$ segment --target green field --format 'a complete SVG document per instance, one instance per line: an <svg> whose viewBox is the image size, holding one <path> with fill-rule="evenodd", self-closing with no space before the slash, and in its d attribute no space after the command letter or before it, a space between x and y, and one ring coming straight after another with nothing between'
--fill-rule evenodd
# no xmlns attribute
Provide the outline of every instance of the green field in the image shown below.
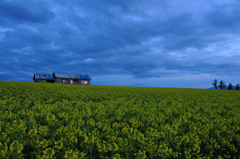
<svg viewBox="0 0 240 159"><path fill-rule="evenodd" d="M105 86L96 86L53 84L45 83L11 82L0 81L0 158L70 158L74 159L81 158L171 158L240 158L240 91L223 90L160 88L127 87Z"/></svg>

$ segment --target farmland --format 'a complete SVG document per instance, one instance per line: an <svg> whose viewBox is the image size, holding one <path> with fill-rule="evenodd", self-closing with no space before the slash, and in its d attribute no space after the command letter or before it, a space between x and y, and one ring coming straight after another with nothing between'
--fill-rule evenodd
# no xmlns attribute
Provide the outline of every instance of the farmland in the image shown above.
<svg viewBox="0 0 240 159"><path fill-rule="evenodd" d="M168 88L119 87L113 86L94 86L54 84L44 83L12 82L0 81L0 158L103 158L235 158L239 158L240 154L240 91Z"/></svg>

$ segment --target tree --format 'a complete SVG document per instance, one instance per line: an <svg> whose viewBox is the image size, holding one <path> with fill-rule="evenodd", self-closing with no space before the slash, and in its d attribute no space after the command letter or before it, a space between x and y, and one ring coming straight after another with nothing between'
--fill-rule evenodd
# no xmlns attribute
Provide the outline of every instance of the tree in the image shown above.
<svg viewBox="0 0 240 159"><path fill-rule="evenodd" d="M218 83L216 78L213 82L215 83L212 83L215 88L216 90L217 88L217 83Z"/></svg>
<svg viewBox="0 0 240 159"><path fill-rule="evenodd" d="M233 90L232 85L231 83L229 84L227 89L229 90Z"/></svg>
<svg viewBox="0 0 240 159"><path fill-rule="evenodd" d="M218 87L222 89L221 90L225 87L226 87L225 83L222 79L219 83L220 83Z"/></svg>
<svg viewBox="0 0 240 159"><path fill-rule="evenodd" d="M235 89L238 90L240 89L239 86L239 84L237 84Z"/></svg>

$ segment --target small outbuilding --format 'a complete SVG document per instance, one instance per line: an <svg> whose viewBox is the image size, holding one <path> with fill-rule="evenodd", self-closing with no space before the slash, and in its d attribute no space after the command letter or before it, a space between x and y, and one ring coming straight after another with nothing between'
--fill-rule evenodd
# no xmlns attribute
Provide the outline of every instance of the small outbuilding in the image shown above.
<svg viewBox="0 0 240 159"><path fill-rule="evenodd" d="M46 81L47 82L51 83L55 83L54 80L54 78L52 74L39 73L35 73L33 77L34 82Z"/></svg>
<svg viewBox="0 0 240 159"><path fill-rule="evenodd" d="M51 74L37 73L34 74L33 78L34 82L39 82L44 80L45 81L52 83L56 83L71 84L88 85L90 85L90 81L91 79L88 75L74 74L58 73L53 72L55 73Z"/></svg>

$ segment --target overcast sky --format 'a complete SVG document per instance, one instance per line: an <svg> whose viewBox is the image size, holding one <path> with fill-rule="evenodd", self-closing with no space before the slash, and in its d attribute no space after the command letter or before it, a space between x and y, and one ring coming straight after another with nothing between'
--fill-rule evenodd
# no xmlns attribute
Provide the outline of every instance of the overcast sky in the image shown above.
<svg viewBox="0 0 240 159"><path fill-rule="evenodd" d="M100 85L155 87L205 88L209 88L214 79L224 80L227 85L240 83L240 0L196 0L192 1L180 0L86 0L82 1L76 0L0 0L0 81L24 81L33 82L33 73L65 73L88 74L92 78L91 84Z"/></svg>

